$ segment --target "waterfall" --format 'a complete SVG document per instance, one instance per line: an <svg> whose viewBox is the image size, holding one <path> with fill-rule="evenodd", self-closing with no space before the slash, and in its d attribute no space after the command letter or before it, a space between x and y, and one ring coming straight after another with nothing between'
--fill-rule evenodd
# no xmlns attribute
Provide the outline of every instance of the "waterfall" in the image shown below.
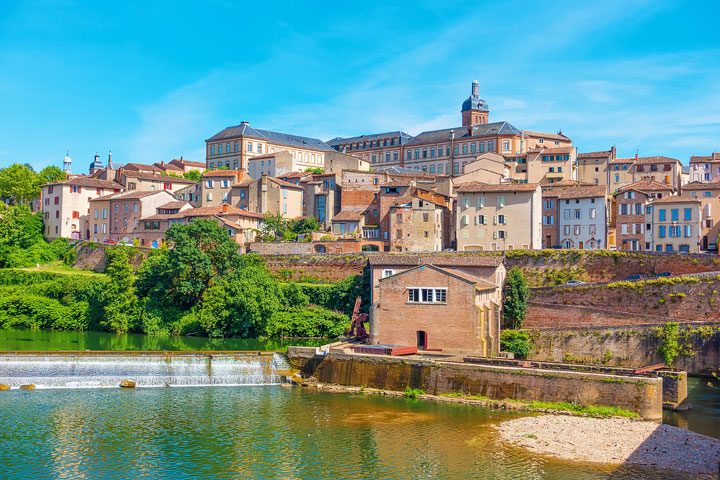
<svg viewBox="0 0 720 480"><path fill-rule="evenodd" d="M286 381L280 371L287 369L287 362L281 354L234 354L230 353L208 354L163 353L159 354L126 352L120 353L58 353L41 354L0 354L0 383L17 389L21 385L33 384L38 388L101 388L118 387L122 380L133 380L137 387L148 387L277 385Z"/></svg>

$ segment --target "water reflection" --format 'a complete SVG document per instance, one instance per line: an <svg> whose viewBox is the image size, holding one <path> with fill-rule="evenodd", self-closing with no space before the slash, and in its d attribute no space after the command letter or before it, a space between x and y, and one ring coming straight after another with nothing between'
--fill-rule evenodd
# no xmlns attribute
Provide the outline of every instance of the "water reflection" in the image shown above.
<svg viewBox="0 0 720 480"><path fill-rule="evenodd" d="M105 332L47 331L19 330L0 330L0 350L23 351L91 350L134 351L140 350L153 351L239 350L258 350L267 351L272 350L285 351L288 345L320 345L328 341L313 339L271 340L174 336L153 336L138 334L117 335Z"/></svg>

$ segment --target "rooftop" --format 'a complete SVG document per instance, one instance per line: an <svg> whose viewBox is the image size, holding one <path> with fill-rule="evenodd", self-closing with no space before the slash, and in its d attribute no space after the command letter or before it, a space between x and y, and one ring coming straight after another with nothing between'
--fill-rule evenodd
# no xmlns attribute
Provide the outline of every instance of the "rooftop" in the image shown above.
<svg viewBox="0 0 720 480"><path fill-rule="evenodd" d="M396 138L400 138L400 144L403 144L413 137L405 132L399 131L391 131L393 132L388 132L373 134L362 135L353 137L336 137L325 142L332 147L348 145L349 144L361 142L370 142L378 140L382 140Z"/></svg>
<svg viewBox="0 0 720 480"><path fill-rule="evenodd" d="M557 134L542 132L538 132L534 131L524 130L522 133L526 136L530 137L541 138L553 139L565 141L570 141L571 139L564 135L560 130Z"/></svg>
<svg viewBox="0 0 720 480"><path fill-rule="evenodd" d="M654 200L652 203L654 204L677 203L701 203L699 199L691 198L684 196L672 195L670 196L666 196L662 198Z"/></svg>
<svg viewBox="0 0 720 480"><path fill-rule="evenodd" d="M406 146L442 142L449 142L451 139L451 132L454 132L456 140L467 140L474 137L492 136L505 134L512 135L521 135L521 131L509 123L504 122L498 122L476 125L472 127L472 136L469 132L470 127L461 126L431 131L422 132L407 142Z"/></svg>
<svg viewBox="0 0 720 480"><path fill-rule="evenodd" d="M135 171L124 171L123 174L130 178L136 178L142 180L153 180L166 182L171 183L196 184L196 182L181 177L177 177L165 175Z"/></svg>
<svg viewBox="0 0 720 480"><path fill-rule="evenodd" d="M612 153L612 149L607 151L585 152L578 152L577 157L578 159L585 158L606 158L611 157Z"/></svg>
<svg viewBox="0 0 720 480"><path fill-rule="evenodd" d="M103 180L86 176L75 176L62 181L46 184L49 185L72 185L93 188L116 189L122 189L123 187L119 184L113 181Z"/></svg>
<svg viewBox="0 0 720 480"><path fill-rule="evenodd" d="M461 184L456 190L458 193L471 192L533 192L537 189L539 185L534 183L521 184L517 183L489 184L473 181Z"/></svg>
<svg viewBox="0 0 720 480"><path fill-rule="evenodd" d="M633 190L643 192L666 191L672 191L675 189L670 185L652 180L642 180L637 182L632 183L619 188L617 192L624 192L629 190Z"/></svg>
<svg viewBox="0 0 720 480"><path fill-rule="evenodd" d="M244 136L267 141L274 144L292 147L325 151L334 150L326 143L318 139L272 131L253 128L248 122L243 122L239 125L226 128L206 140L209 142L230 139Z"/></svg>
<svg viewBox="0 0 720 480"><path fill-rule="evenodd" d="M682 190L700 191L707 190L720 190L720 182L716 181L711 182L693 182L686 184L682 186Z"/></svg>
<svg viewBox="0 0 720 480"><path fill-rule="evenodd" d="M503 263L504 257L500 255L488 255L464 253L443 253L421 254L391 253L378 253L369 255L369 261L370 265L419 265L426 264L440 266L466 266L489 267L497 267Z"/></svg>
<svg viewBox="0 0 720 480"><path fill-rule="evenodd" d="M578 186L562 188L557 192L557 197L561 199L592 198L599 197L605 197L606 193L606 187L601 185L594 185L590 186Z"/></svg>
<svg viewBox="0 0 720 480"><path fill-rule="evenodd" d="M142 190L135 190L131 191L110 194L95 198L89 201L101 200L123 200L138 199L146 197L157 194L165 194L170 196L173 195L164 190L146 191Z"/></svg>

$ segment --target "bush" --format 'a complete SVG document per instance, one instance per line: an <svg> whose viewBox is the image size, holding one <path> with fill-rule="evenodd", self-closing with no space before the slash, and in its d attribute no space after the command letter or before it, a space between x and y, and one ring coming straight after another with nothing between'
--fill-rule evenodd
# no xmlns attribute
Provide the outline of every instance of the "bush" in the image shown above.
<svg viewBox="0 0 720 480"><path fill-rule="evenodd" d="M521 328L527 312L527 304L529 296L529 290L527 282L521 270L514 266L508 273L505 283L503 294L504 294L503 313L504 318L507 324L516 329Z"/></svg>
<svg viewBox="0 0 720 480"><path fill-rule="evenodd" d="M334 338L343 335L349 327L349 318L345 315L319 307L313 306L295 310L275 312L269 319L265 328L265 335L273 338L296 337L315 337Z"/></svg>
<svg viewBox="0 0 720 480"><path fill-rule="evenodd" d="M529 354L531 347L531 340L528 332L524 330L502 330L500 337L500 346L502 351L512 352L517 359L525 359Z"/></svg>

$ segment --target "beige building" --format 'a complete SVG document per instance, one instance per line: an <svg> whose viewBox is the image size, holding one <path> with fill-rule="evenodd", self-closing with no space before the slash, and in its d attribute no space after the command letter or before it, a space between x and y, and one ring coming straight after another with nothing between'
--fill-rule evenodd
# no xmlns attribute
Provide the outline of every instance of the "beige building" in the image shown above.
<svg viewBox="0 0 720 480"><path fill-rule="evenodd" d="M611 161L615 159L616 155L616 148L613 146L610 150L605 151L577 153L577 162L578 180L583 183L598 185L603 185L607 188L610 184L610 175L611 171L610 166ZM606 193L611 193L608 189Z"/></svg>
<svg viewBox="0 0 720 480"><path fill-rule="evenodd" d="M126 190L131 191L156 191L165 190L170 192L174 192L195 184L196 182L183 178L171 176L156 172L150 173L143 171L128 170L124 167L117 171L117 177L118 183L124 185Z"/></svg>
<svg viewBox="0 0 720 480"><path fill-rule="evenodd" d="M646 222L648 226L645 238L650 250L656 251L673 252L700 253L700 208L701 204L700 200L681 196L670 196L655 200L646 209Z"/></svg>
<svg viewBox="0 0 720 480"><path fill-rule="evenodd" d="M201 183L201 202L202 206L218 206L224 203L229 203L231 189L234 185L246 182L251 181L250 176L243 170L211 170L204 172Z"/></svg>
<svg viewBox="0 0 720 480"><path fill-rule="evenodd" d="M156 207L155 214L142 218L140 222L140 227L136 229L135 234L140 240L141 245L157 248L165 243L165 235L168 229L175 223L181 223L182 215L177 215L194 207L188 202L175 200Z"/></svg>
<svg viewBox="0 0 720 480"><path fill-rule="evenodd" d="M563 147L542 147L530 149L525 156L517 157L518 160L525 160L526 172L525 178L522 178L523 183L535 183L550 184L559 182L565 180L577 180L576 163L576 158L577 152L575 147L571 146L565 146Z"/></svg>
<svg viewBox="0 0 720 480"><path fill-rule="evenodd" d="M654 181L670 185L677 190L681 184L681 162L677 159L661 156L653 156L651 157L636 157L630 170L633 176L633 182L644 180Z"/></svg>
<svg viewBox="0 0 720 480"><path fill-rule="evenodd" d="M309 180L301 184L305 187L304 196L304 215L310 216L316 218L325 230L330 230L334 216L341 211L341 191L340 187L341 175L334 173L326 173L319 175L312 175Z"/></svg>
<svg viewBox="0 0 720 480"><path fill-rule="evenodd" d="M263 215L267 213L272 214L280 214L283 218L292 219L303 216L303 201L304 187L275 178L264 175L256 180L249 180L233 185L229 197L229 203L238 208Z"/></svg>
<svg viewBox="0 0 720 480"><path fill-rule="evenodd" d="M692 182L682 186L682 195L700 201L701 243L700 250L717 250L720 233L720 182L716 181L710 182Z"/></svg>
<svg viewBox="0 0 720 480"><path fill-rule="evenodd" d="M47 240L51 241L57 238L84 239L90 239L89 217L91 200L105 195L122 191L122 186L114 182L83 176L77 176L63 181L43 185L41 191L41 201L44 224L44 233Z"/></svg>
<svg viewBox="0 0 720 480"><path fill-rule="evenodd" d="M418 194L416 189L410 189L407 193L398 197L390 207L388 215L389 223L388 227L390 242L390 251L419 253L424 252L442 252L446 246L445 241L445 228L448 223L446 218L450 213L444 205L432 202Z"/></svg>
<svg viewBox="0 0 720 480"><path fill-rule="evenodd" d="M609 192L612 194L622 187L630 184L634 182L631 168L635 159L629 158L616 158L609 161Z"/></svg>
<svg viewBox="0 0 720 480"><path fill-rule="evenodd" d="M206 164L209 171L222 168L235 170L248 168L248 160L253 157L287 151L296 162L305 164L309 167L324 167L326 153L332 150L327 144L317 139L259 129L250 126L249 122L241 122L240 125L228 127L206 140Z"/></svg>
<svg viewBox="0 0 720 480"><path fill-rule="evenodd" d="M710 182L720 180L720 152L714 152L708 156L692 156L690 159L689 182Z"/></svg>
<svg viewBox="0 0 720 480"><path fill-rule="evenodd" d="M618 189L614 196L614 206L610 221L616 232L616 243L617 249L627 251L637 251L650 250L650 244L645 241L647 228L646 215L648 207L653 201L674 195L675 191L671 185L648 180L644 180L626 185Z"/></svg>
<svg viewBox="0 0 720 480"><path fill-rule="evenodd" d="M493 251L519 249L540 249L542 232L541 203L541 187L537 184L518 184L512 183L493 185L476 182L470 182L460 186L457 190L456 237L458 251Z"/></svg>

